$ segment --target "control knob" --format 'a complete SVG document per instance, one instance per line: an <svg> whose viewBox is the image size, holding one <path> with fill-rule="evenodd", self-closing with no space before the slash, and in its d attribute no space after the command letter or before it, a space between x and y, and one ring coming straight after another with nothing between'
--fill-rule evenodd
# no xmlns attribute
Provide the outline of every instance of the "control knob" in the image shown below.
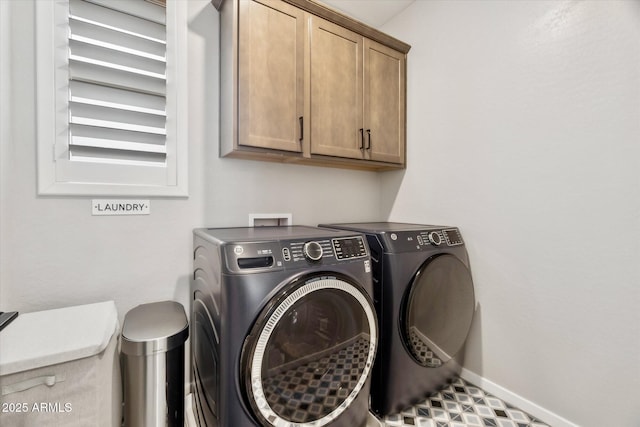
<svg viewBox="0 0 640 427"><path fill-rule="evenodd" d="M437 232L431 232L428 234L428 238L431 243L436 246L439 246L442 242L442 240L440 236Z"/></svg>
<svg viewBox="0 0 640 427"><path fill-rule="evenodd" d="M305 243L303 249L303 253L306 259L310 261L314 261L315 262L321 259L323 255L323 251L322 247L319 243L314 241L309 242Z"/></svg>

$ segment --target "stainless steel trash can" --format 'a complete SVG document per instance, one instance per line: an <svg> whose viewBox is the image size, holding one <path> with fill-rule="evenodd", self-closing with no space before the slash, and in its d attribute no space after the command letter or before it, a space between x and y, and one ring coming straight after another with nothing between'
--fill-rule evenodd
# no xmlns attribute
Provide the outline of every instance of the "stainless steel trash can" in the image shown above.
<svg viewBox="0 0 640 427"><path fill-rule="evenodd" d="M126 314L123 325L121 350L123 354L124 414L124 427L145 427L184 426L184 374L185 342L188 336L188 323L183 306L175 301L164 301L140 305L132 309Z"/></svg>

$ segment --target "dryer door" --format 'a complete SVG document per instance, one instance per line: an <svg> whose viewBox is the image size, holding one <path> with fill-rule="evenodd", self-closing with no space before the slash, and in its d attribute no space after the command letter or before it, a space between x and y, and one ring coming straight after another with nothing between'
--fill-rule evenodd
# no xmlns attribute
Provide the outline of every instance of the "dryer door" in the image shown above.
<svg viewBox="0 0 640 427"><path fill-rule="evenodd" d="M400 319L404 342L415 361L423 366L437 368L457 355L463 347L470 329L475 307L474 289L470 272L464 264L453 255L441 254L429 258L419 269L407 291L404 301Z"/></svg>
<svg viewBox="0 0 640 427"><path fill-rule="evenodd" d="M258 420L265 426L323 426L340 416L355 399L367 380L374 358L377 342L377 328L375 312L370 299L361 287L346 277L337 275L325 276L314 275L291 284L265 308L257 320L243 346L241 367L245 395Z"/></svg>

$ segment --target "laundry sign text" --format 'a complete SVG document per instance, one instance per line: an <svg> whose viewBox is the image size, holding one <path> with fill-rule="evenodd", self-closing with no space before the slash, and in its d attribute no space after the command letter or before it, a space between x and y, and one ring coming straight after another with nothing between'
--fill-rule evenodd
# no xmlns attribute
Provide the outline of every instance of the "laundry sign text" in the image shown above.
<svg viewBox="0 0 640 427"><path fill-rule="evenodd" d="M150 200L118 199L92 199L92 215L102 216L107 215L150 215Z"/></svg>

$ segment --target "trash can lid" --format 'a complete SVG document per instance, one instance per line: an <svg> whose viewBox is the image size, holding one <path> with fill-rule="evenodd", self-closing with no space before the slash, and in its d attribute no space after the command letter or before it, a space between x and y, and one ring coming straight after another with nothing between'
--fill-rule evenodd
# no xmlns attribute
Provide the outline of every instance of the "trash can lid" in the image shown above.
<svg viewBox="0 0 640 427"><path fill-rule="evenodd" d="M21 314L8 326L0 332L0 375L6 375L85 358L101 353L107 346L118 327L117 309L113 301L103 302Z"/></svg>
<svg viewBox="0 0 640 427"><path fill-rule="evenodd" d="M188 323L183 306L175 301L163 301L140 305L130 310L125 316L122 331L122 352L131 355L146 355L161 352L166 352L183 344L188 336Z"/></svg>

